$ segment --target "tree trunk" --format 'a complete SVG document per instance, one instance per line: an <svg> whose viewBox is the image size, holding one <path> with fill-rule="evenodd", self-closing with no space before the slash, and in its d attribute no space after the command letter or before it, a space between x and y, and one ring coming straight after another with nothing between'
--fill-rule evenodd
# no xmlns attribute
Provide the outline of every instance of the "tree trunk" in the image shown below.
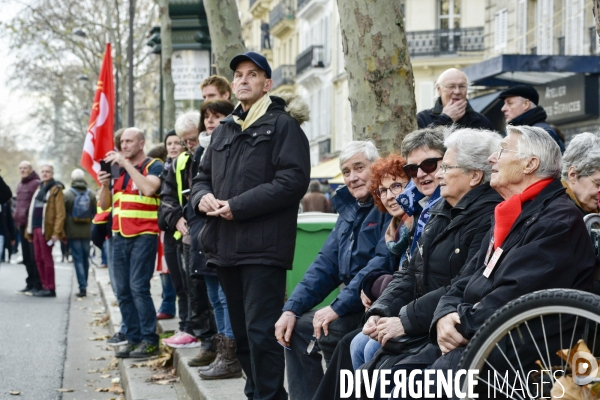
<svg viewBox="0 0 600 400"><path fill-rule="evenodd" d="M172 75L172 38L171 21L168 8L168 0L155 0L159 6L159 11L161 23L161 52L163 87L164 92L163 117L163 125L165 130L169 130L173 129L175 122L175 111L174 88L174 83ZM160 132L162 138L164 132Z"/></svg>
<svg viewBox="0 0 600 400"><path fill-rule="evenodd" d="M338 0L343 51L345 56L345 68L348 74L349 94L352 115L353 137L356 140L372 139L383 156L391 152L399 152L403 137L417 128L413 73L409 55L400 3L387 0Z"/></svg>
<svg viewBox="0 0 600 400"><path fill-rule="evenodd" d="M203 0L204 7L207 17L211 39L213 58L217 74L226 77L231 81L233 74L229 67L229 63L233 57L246 51L244 42L242 36L241 24L239 18L238 9L235 0Z"/></svg>

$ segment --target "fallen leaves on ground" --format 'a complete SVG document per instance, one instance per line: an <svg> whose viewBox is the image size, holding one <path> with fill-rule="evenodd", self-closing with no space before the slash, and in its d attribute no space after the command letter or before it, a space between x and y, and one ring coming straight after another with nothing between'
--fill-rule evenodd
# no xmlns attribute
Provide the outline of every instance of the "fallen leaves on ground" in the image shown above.
<svg viewBox="0 0 600 400"><path fill-rule="evenodd" d="M175 375L175 371L176 370L172 369L169 371L156 374L147 379L146 382L150 382L161 385L168 385L179 381L180 378Z"/></svg>
<svg viewBox="0 0 600 400"><path fill-rule="evenodd" d="M106 387L98 388L94 389L95 392L108 392L116 394L123 394L124 392L123 388L119 385L114 384L107 388Z"/></svg>
<svg viewBox="0 0 600 400"><path fill-rule="evenodd" d="M75 389L65 388L60 388L55 390L57 390L57 391L62 393L71 392L75 392Z"/></svg>
<svg viewBox="0 0 600 400"><path fill-rule="evenodd" d="M99 335L101 336L97 336L88 338L88 340L93 341L103 341L109 338L111 336L105 335Z"/></svg>
<svg viewBox="0 0 600 400"><path fill-rule="evenodd" d="M109 374L103 374L105 375L100 375L100 378L106 379L111 377L113 375Z"/></svg>
<svg viewBox="0 0 600 400"><path fill-rule="evenodd" d="M96 357L89 359L92 361L96 361L105 360L105 357Z"/></svg>
<svg viewBox="0 0 600 400"><path fill-rule="evenodd" d="M12 395L19 395L22 393L19 391L14 391L13 390L9 391L9 394Z"/></svg>

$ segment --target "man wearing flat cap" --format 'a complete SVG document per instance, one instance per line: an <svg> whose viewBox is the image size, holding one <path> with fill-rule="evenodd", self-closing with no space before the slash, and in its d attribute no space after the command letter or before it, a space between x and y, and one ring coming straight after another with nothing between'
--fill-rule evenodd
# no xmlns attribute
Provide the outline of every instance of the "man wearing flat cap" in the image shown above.
<svg viewBox="0 0 600 400"><path fill-rule="evenodd" d="M308 106L298 97L289 94L285 99L267 94L272 86L271 69L265 57L255 52L247 52L232 59L230 66L234 73L232 88L235 95L240 102L231 115L227 116L213 132L210 146L206 150L198 175L193 180L191 201L196 213L206 216L206 224L199 236L209 266L216 267L219 280L225 293L232 327L237 344L237 356L247 377L245 391L248 400L288 399L283 385L285 365L284 350L275 339L275 326L284 304L287 269L291 269L294 254L299 202L307 191L310 173L309 143L299 124L308 120Z"/></svg>
<svg viewBox="0 0 600 400"><path fill-rule="evenodd" d="M535 88L529 85L521 84L507 89L500 93L499 98L504 100L504 105L501 110L504 114L507 124L515 126L533 126L542 128L556 141L559 146L562 154L566 150L563 142L552 127L546 123L547 114L542 106L537 105L539 101L539 95Z"/></svg>

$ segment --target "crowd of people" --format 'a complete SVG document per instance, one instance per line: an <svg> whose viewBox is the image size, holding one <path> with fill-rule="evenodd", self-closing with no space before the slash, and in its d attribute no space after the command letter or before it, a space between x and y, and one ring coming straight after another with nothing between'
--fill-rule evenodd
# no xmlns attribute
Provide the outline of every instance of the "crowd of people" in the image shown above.
<svg viewBox="0 0 600 400"><path fill-rule="evenodd" d="M179 317L178 332L161 342L173 348L196 347L199 353L188 361L203 379L225 379L246 376L245 395L248 399L288 399L284 377L292 400L340 398L341 371L455 369L468 341L496 309L519 296L541 289L568 288L600 292L600 286L593 278L596 256L582 216L597 212L600 183L600 136L595 133L577 134L565 149L564 138L548 123L536 90L523 84L501 92L507 131L497 133L487 118L472 109L467 99L468 80L457 68L442 72L435 87L439 96L434 107L417 114L418 129L404 137L401 149L382 158L372 141L352 141L339 154L340 170L345 184L332 195L317 181L310 182L310 145L300 125L310 117L307 105L298 95L271 96L271 69L265 57L251 51L232 58L233 83L220 76L207 77L201 87L205 99L200 109L182 113L162 144L146 154L144 133L133 126L115 133L115 148L103 160L115 168L98 172L100 187L97 195L88 188L81 170L72 171L70 189L53 179L53 166L42 165L39 177L26 160L19 165L22 179L17 190L14 224L10 210L11 191L0 178L0 247L20 237L28 276L23 293L41 297L56 297L51 249L56 241L66 240L71 250L79 286L78 296L86 296L90 239L102 249L124 322L107 343L116 347L116 356L138 358L159 354L157 319ZM295 290L286 294L286 272L292 268L299 210L338 213L337 223ZM157 312L150 296L150 281L157 268L160 272L164 300ZM338 296L324 308L314 308L341 286ZM230 102L233 93L240 104Z"/></svg>

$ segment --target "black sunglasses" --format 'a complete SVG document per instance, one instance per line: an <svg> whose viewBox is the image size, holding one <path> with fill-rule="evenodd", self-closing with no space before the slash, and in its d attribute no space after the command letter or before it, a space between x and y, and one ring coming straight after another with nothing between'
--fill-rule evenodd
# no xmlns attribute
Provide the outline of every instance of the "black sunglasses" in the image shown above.
<svg viewBox="0 0 600 400"><path fill-rule="evenodd" d="M442 160L444 157L439 157L437 158L429 158L424 160L419 164L408 164L403 166L403 170L408 176L412 178L416 178L418 173L419 167L423 172L428 173L432 173L437 169L438 165L438 161Z"/></svg>

